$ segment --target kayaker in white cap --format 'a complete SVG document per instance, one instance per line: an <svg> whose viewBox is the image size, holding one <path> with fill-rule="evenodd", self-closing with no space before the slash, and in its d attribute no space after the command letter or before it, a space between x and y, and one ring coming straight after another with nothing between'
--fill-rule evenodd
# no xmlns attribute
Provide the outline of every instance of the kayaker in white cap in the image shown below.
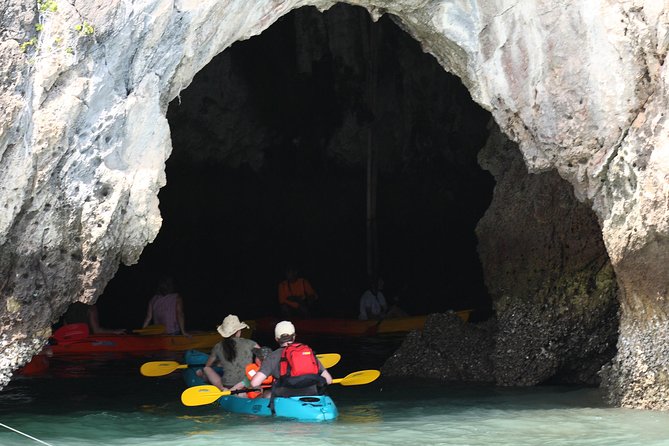
<svg viewBox="0 0 669 446"><path fill-rule="evenodd" d="M253 349L260 347L255 341L241 337L241 330L250 327L245 323L240 321L238 316L229 314L217 328L217 330L224 339L214 346L203 370L207 379L211 384L224 391L238 383L244 378L246 365L253 361ZM213 368L214 363L223 369L223 374L222 378Z"/></svg>
<svg viewBox="0 0 669 446"><path fill-rule="evenodd" d="M294 325L289 321L281 321L275 325L275 338L281 347L264 360L260 368L251 381L251 387L258 387L269 376L273 376L275 380L272 389L272 397L278 397L304 395L315 395L322 394L326 385L332 383L332 376L320 362L311 348L306 345L295 342L296 335Z"/></svg>

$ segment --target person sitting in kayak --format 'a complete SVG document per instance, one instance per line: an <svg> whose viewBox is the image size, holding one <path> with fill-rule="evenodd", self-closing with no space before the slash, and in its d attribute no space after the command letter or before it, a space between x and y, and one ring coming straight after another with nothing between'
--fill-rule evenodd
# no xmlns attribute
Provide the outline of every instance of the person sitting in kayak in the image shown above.
<svg viewBox="0 0 669 446"><path fill-rule="evenodd" d="M385 297L382 291L384 283L382 279L380 278L370 280L370 288L364 292L360 299L359 308L359 320L364 320L379 319L384 317L388 309Z"/></svg>
<svg viewBox="0 0 669 446"><path fill-rule="evenodd" d="M176 291L173 279L170 277L165 277L160 281L156 293L149 302L143 326L145 328L153 321L154 324L164 326L167 334L173 335L176 334L188 335L185 329L185 320L182 297Z"/></svg>
<svg viewBox="0 0 669 446"><path fill-rule="evenodd" d="M253 348L254 362L247 364L245 371L245 375L244 379L230 389L233 391L251 387L251 381L261 367L263 361L272 354L272 349L268 347ZM269 398L270 392L269 388L275 379L271 376L268 376L260 385L267 390L259 391L254 391L236 394L239 397L256 398L260 397Z"/></svg>
<svg viewBox="0 0 669 446"><path fill-rule="evenodd" d="M298 276L298 272L296 268L292 266L288 266L286 270L286 279L279 284L278 289L278 299L282 316L287 318L290 317L299 317L306 318L310 317L311 307L318 297L312 286L308 280Z"/></svg>
<svg viewBox="0 0 669 446"><path fill-rule="evenodd" d="M271 392L271 397L285 397L292 396L317 395L321 394L326 384L332 384L332 376L320 362L314 353L308 346L295 342L296 335L294 325L289 321L280 321L275 327L275 338L281 347L276 350L264 360L259 370L251 380L251 387L259 387L267 377L272 375L275 379Z"/></svg>
<svg viewBox="0 0 669 446"><path fill-rule="evenodd" d="M255 341L241 337L241 330L250 327L245 323L240 321L236 315L229 314L217 328L217 330L224 339L214 346L203 370L203 376L198 373L198 376L205 377L210 383L218 388L222 391L225 391L242 381L245 375L245 368L247 364L253 361L253 350L260 347ZM214 363L223 369L223 378L226 384L223 384L222 377L213 369Z"/></svg>
<svg viewBox="0 0 669 446"><path fill-rule="evenodd" d="M97 306L94 304L88 304L80 302L75 302L68 307L68 309L62 318L63 325L82 323L87 324L91 334L126 334L126 329L116 329L101 327L99 320L99 315Z"/></svg>

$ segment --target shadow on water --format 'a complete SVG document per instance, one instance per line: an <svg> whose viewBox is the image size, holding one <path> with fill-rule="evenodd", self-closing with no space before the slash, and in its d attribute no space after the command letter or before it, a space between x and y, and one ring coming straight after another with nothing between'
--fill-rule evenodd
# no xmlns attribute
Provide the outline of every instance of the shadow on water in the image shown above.
<svg viewBox="0 0 669 446"><path fill-rule="evenodd" d="M393 378L384 376L369 385L351 386L332 385L329 390L341 414L336 422L313 425L278 419L253 417L223 412L217 405L186 407L179 403L184 384L179 373L157 378L142 377L138 371L142 363L152 360L181 360L181 354L158 354L135 356L125 355L87 356L53 359L49 374L39 377L14 379L0 394L0 421L42 439L55 446L108 445L145 445L178 446L248 445L251 434L252 444L295 445L366 444L371 445L441 444L446 445L571 445L590 444L617 446L636 444L666 445L669 437L669 414L635 411L607 407L598 388L548 386L529 388L514 388L453 384L418 378ZM330 370L335 379L356 370L378 369L402 342L402 337L355 338L301 338L319 353L341 353L342 361ZM38 444L7 430L0 430L0 445Z"/></svg>
<svg viewBox="0 0 669 446"><path fill-rule="evenodd" d="M187 414L188 410L181 405L179 398L184 385L179 371L159 378L149 378L139 375L139 368L144 362L162 360L184 361L182 352L155 352L147 354L99 354L63 356L50 358L50 367L45 374L34 377L16 377L0 394L0 414L10 412L42 413L47 414L109 409L118 411L161 410L167 409ZM386 336L375 338L343 338L331 337L305 338L300 340L311 345L318 353L340 353L343 359L330 371L334 377L342 377L356 370L380 368L387 357L391 356L404 337ZM265 345L269 343L258 341Z"/></svg>
<svg viewBox="0 0 669 446"><path fill-rule="evenodd" d="M50 369L45 375L31 378L20 377L14 380L0 394L0 413L21 411L45 414L107 409L119 411L171 411L187 416L192 408L184 408L180 403L180 394L185 387L179 371L162 377L150 378L139 375L139 368L144 362L158 360L174 360L183 363L183 352L157 352L143 355L116 354L65 356L51 359ZM342 407L353 405L356 409L347 413L350 418L366 418L359 414L372 414L377 411L367 402L381 400L397 405L437 398L452 406L476 404L481 405L523 405L528 403L532 406L563 407L572 404L604 407L599 389L549 386L525 389L475 385L449 384L433 380L414 378L391 378L382 375L380 379L368 385L351 387L332 385L329 391ZM404 335L371 337L315 337L299 339L312 346L317 353L340 353L343 359L330 370L334 378L341 378L354 371L368 369L379 369L400 345ZM581 398L573 399L572 393L577 392Z"/></svg>

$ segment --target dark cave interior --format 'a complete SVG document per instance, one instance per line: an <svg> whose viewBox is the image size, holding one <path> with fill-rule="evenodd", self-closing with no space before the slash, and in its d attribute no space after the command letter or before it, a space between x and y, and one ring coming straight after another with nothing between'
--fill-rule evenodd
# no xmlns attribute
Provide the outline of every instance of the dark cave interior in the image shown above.
<svg viewBox="0 0 669 446"><path fill-rule="evenodd" d="M485 312L491 309L477 252L476 225L490 203L495 180L477 164L477 153L487 139L490 114L475 104L459 79L449 74L387 15L373 23L365 9L340 4L323 13L309 7L292 11L260 35L233 45L211 61L170 105L167 115L172 131L173 152L166 165L167 183L159 195L163 225L155 241L146 247L137 265L121 267L98 301L103 324L131 327L141 326L146 306L161 275L173 276L185 301L186 325L192 329L212 329L230 312L247 319L277 313L277 287L288 263L297 265L320 295L320 316L357 317L359 299L367 284L366 224L367 154L371 143L378 159L377 211L378 272L384 278L386 298L399 297L401 305L410 315L473 308Z"/></svg>

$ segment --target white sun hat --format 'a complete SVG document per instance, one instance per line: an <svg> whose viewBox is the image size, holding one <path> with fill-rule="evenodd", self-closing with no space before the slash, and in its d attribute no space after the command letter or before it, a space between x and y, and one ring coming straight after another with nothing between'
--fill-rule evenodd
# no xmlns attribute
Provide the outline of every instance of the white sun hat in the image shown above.
<svg viewBox="0 0 669 446"><path fill-rule="evenodd" d="M236 315L230 314L223 320L222 324L217 327L217 330L222 337L227 338L233 335L239 330L250 327L245 323L240 321Z"/></svg>

